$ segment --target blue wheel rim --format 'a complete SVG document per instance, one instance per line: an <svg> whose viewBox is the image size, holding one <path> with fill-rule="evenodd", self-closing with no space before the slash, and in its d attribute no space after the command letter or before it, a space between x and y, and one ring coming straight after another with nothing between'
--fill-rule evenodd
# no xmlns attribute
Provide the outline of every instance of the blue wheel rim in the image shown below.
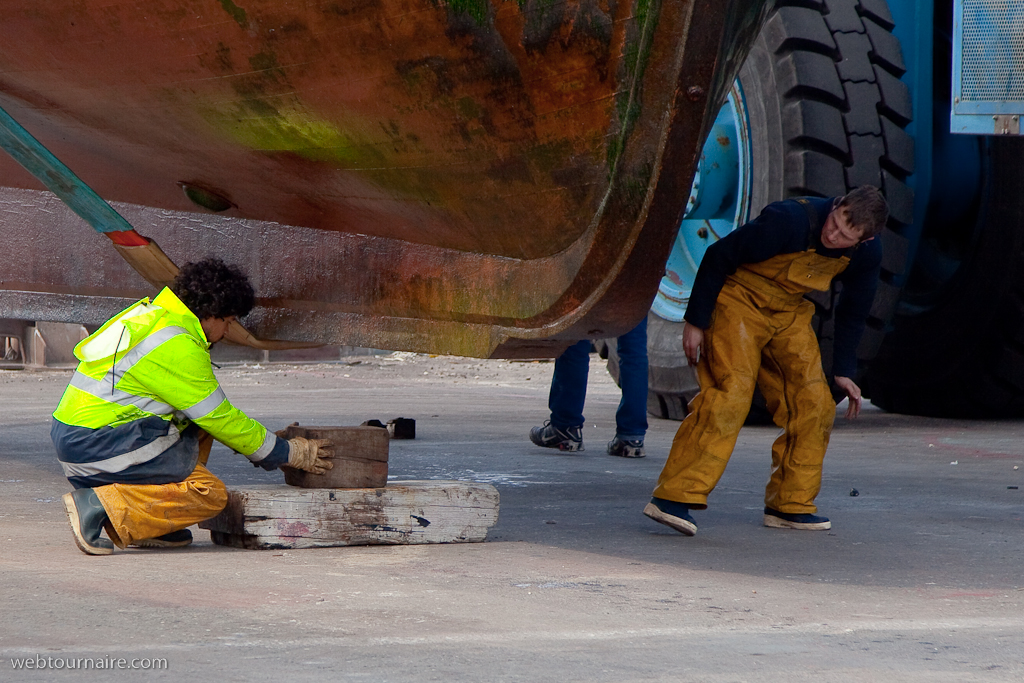
<svg viewBox="0 0 1024 683"><path fill-rule="evenodd" d="M751 152L748 114L739 80L734 83L714 123L703 148L685 212L652 308L656 315L673 322L682 322L699 264L709 246L747 221L749 216L751 184Z"/></svg>

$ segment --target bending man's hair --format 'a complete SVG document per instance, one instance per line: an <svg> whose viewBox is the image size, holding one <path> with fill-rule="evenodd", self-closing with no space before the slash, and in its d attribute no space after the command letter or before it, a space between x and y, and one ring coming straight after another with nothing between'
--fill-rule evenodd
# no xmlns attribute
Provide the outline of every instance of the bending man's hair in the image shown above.
<svg viewBox="0 0 1024 683"><path fill-rule="evenodd" d="M863 185L848 193L839 201L838 206L846 208L851 225L862 230L862 238L867 239L878 235L885 226L889 212L887 202L878 188L870 185Z"/></svg>
<svg viewBox="0 0 1024 683"><path fill-rule="evenodd" d="M238 266L226 264L218 258L208 258L197 262L185 264L180 270L170 287L176 296L201 320L208 318L226 318L230 316L243 317L251 311L255 304L254 291L246 276Z"/></svg>

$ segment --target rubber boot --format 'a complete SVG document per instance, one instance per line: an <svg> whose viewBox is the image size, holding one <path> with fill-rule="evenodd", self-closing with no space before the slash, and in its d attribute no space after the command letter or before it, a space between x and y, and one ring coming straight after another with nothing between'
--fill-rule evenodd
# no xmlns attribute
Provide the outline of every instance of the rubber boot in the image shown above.
<svg viewBox="0 0 1024 683"><path fill-rule="evenodd" d="M191 544L193 540L193 536L190 530L186 529L182 529L156 537L139 540L130 544L132 546L142 548L175 548L184 547Z"/></svg>
<svg viewBox="0 0 1024 683"><path fill-rule="evenodd" d="M109 540L100 536L108 519L107 513L92 488L84 488L65 494L62 498L76 543L82 552L91 555L107 555L113 552L113 543Z"/></svg>

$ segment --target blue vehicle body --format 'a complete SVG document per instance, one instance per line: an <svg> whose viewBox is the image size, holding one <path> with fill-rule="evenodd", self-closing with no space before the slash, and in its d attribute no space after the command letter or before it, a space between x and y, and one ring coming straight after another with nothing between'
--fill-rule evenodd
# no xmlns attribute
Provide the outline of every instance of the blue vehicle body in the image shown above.
<svg viewBox="0 0 1024 683"><path fill-rule="evenodd" d="M955 133L1020 135L1020 115L1024 112L1024 3L1017 0L957 0L954 8L951 130Z"/></svg>

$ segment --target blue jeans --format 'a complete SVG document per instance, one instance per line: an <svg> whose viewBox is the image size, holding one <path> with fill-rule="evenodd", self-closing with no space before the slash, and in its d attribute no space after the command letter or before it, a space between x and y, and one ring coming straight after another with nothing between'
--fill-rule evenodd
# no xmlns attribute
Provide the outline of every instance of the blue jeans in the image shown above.
<svg viewBox="0 0 1024 683"><path fill-rule="evenodd" d="M616 435L623 440L643 439L648 427L646 407L648 388L647 321L646 316L635 328L617 339L617 351L619 358L619 382L622 394L616 414ZM583 410L585 401L589 369L591 341L584 340L568 348L556 361L549 396L550 421L553 426L560 429L582 426L584 422Z"/></svg>

